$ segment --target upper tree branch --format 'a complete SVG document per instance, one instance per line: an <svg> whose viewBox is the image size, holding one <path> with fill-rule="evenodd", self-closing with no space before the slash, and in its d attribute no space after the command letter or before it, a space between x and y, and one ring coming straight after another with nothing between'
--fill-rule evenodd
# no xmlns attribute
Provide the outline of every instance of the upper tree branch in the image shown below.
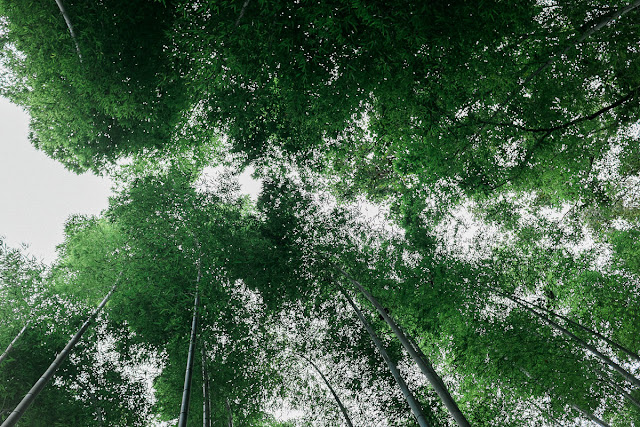
<svg viewBox="0 0 640 427"><path fill-rule="evenodd" d="M524 81L520 86L523 87L544 70L552 64L559 58L566 54L570 50L582 42L594 33L601 29L613 21L619 18L636 8L640 6L640 0L637 0L632 3L607 16L599 22L597 23L582 34L575 43L564 48L560 53L553 56L529 76Z"/></svg>
<svg viewBox="0 0 640 427"><path fill-rule="evenodd" d="M538 133L551 133L560 130L566 129L580 122L592 120L634 98L637 93L639 88L635 88L630 93L614 102L589 115L579 117L559 125L545 128L536 128L519 125L514 123L500 122L482 121L483 124L499 126L510 127L527 132Z"/></svg>
<svg viewBox="0 0 640 427"><path fill-rule="evenodd" d="M82 62L82 57L78 42L69 17L63 5L61 0L55 0L58 7L64 19L69 30L71 36L75 44L77 52L80 62Z"/></svg>

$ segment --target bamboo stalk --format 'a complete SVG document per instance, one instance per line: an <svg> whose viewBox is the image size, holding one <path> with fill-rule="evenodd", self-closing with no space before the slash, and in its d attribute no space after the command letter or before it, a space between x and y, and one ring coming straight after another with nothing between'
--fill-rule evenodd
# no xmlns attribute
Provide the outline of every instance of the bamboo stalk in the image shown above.
<svg viewBox="0 0 640 427"><path fill-rule="evenodd" d="M45 372L24 397L14 410L2 424L0 427L14 427L39 394L44 388L48 382L53 376L56 371L66 359L74 347L80 340L96 316L103 308L117 287L118 282L117 280L109 292L102 301L58 355Z"/></svg>
<svg viewBox="0 0 640 427"><path fill-rule="evenodd" d="M461 427L470 427L470 425L460 410L457 404L452 397L443 381L433 368L430 362L420 349L413 346L402 331L381 305L363 286L344 270L338 267L334 267L354 285L373 305L390 327L405 349L409 354L432 386L455 421Z"/></svg>
<svg viewBox="0 0 640 427"><path fill-rule="evenodd" d="M27 321L27 322L16 336L11 342L0 357L0 365L8 356L8 355L14 347L15 344L18 340L24 333L28 327L31 321Z"/></svg>
<svg viewBox="0 0 640 427"><path fill-rule="evenodd" d="M318 373L325 384L332 394L342 413L346 423L350 427L354 427L347 412L345 408L337 394L333 388L330 383L319 368L307 357L299 354L298 356L309 363Z"/></svg>
<svg viewBox="0 0 640 427"><path fill-rule="evenodd" d="M420 405L411 392L396 366L389 356L382 342L374 330L372 326L366 319L360 310L349 296L344 289L340 289L348 302L356 313L359 319L369 334L377 349L387 364L388 367L401 390L415 417L420 427L429 427L429 423L428 423Z"/></svg>
<svg viewBox="0 0 640 427"><path fill-rule="evenodd" d="M81 53L77 39L70 19L63 5L61 0L55 0L58 7L62 15L69 30L69 32L75 44L76 48L77 54L81 63L83 59Z"/></svg>
<svg viewBox="0 0 640 427"><path fill-rule="evenodd" d="M203 427L211 427L211 411L210 398L209 379L208 372L206 366L206 355L205 353L204 342L201 348L202 379L203 397Z"/></svg>
<svg viewBox="0 0 640 427"><path fill-rule="evenodd" d="M510 296L507 294L492 288L495 292L520 306L542 320L561 333L566 337L571 339L578 343L583 348L595 356L619 374L629 382L640 388L640 379L637 378L594 347L549 318L531 308L519 299L520 298Z"/></svg>
<svg viewBox="0 0 640 427"><path fill-rule="evenodd" d="M198 286L201 278L200 259L198 259L198 270L196 284L196 289L190 336L189 347L185 372L185 376L181 406L179 417L178 427L186 427L187 425L189 407L191 390L191 382L192 378L195 352L198 321L199 293Z"/></svg>

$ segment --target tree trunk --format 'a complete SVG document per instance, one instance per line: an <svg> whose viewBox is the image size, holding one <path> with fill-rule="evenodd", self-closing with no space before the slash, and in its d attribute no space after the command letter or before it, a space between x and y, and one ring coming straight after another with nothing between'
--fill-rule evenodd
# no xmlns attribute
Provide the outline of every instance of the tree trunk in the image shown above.
<svg viewBox="0 0 640 427"><path fill-rule="evenodd" d="M430 362L420 349L413 346L399 327L387 313L380 303L358 282L342 269L338 267L334 267L344 276L371 302L390 327L405 349L413 359L441 399L453 418L460 427L470 427L469 423L464 416L451 396L446 386L433 368Z"/></svg>
<svg viewBox="0 0 640 427"><path fill-rule="evenodd" d="M640 409L640 401L635 398L622 387L613 381L608 378L606 374L600 371L601 378L599 380L609 385L613 388L624 397L628 401L639 409Z"/></svg>
<svg viewBox="0 0 640 427"><path fill-rule="evenodd" d="M640 409L640 401L632 396L631 394L626 391L620 386L614 383L609 383L621 394L622 394L625 399L626 399L639 409Z"/></svg>
<svg viewBox="0 0 640 427"><path fill-rule="evenodd" d="M201 277L200 264L200 260L198 260L198 269L193 313L187 362L185 372L185 376L181 406L179 418L178 427L186 427L187 425L189 406L190 402L191 384L194 362L198 320L199 294L199 282Z"/></svg>
<svg viewBox="0 0 640 427"><path fill-rule="evenodd" d="M586 411L574 404L569 405L594 423L602 427L610 427L610 425L605 422L591 413L587 411Z"/></svg>
<svg viewBox="0 0 640 427"><path fill-rule="evenodd" d="M233 418L231 409L230 405L229 400L230 399L226 398L226 406L228 414L228 427L233 427Z"/></svg>
<svg viewBox="0 0 640 427"><path fill-rule="evenodd" d="M353 425L344 406L333 388L329 382L318 367L308 358L302 355L297 355L301 358L308 362L318 373L332 394L342 413L346 423L349 427L353 427Z"/></svg>
<svg viewBox="0 0 640 427"><path fill-rule="evenodd" d="M79 341L97 315L103 308L117 287L118 281L116 282L97 308L91 314L74 336L57 356L45 372L26 395L0 427L12 427L16 424L48 382L53 376L56 371L66 359L74 347Z"/></svg>
<svg viewBox="0 0 640 427"><path fill-rule="evenodd" d="M571 403L569 406L575 409L588 419L603 427L611 427L593 414L581 408L576 405ZM519 370L527 377L531 379L537 383L540 384L537 380L533 378L531 374L522 368L518 367ZM548 388L546 393L553 394ZM506 355L505 358L506 360Z"/></svg>
<svg viewBox="0 0 640 427"><path fill-rule="evenodd" d="M636 361L640 362L640 356L629 349L616 342L609 339L596 331L586 327L560 314L556 313L551 310L513 296L516 299L535 309L537 309L568 322L569 324L595 336L601 339L611 346L611 347L623 352ZM492 288L497 293L503 296L507 295L494 288Z"/></svg>
<svg viewBox="0 0 640 427"><path fill-rule="evenodd" d="M72 25L69 17L63 5L61 0L55 0L58 7L62 15L69 30L71 36L75 44L78 57L81 63L82 61L82 57L77 39Z"/></svg>
<svg viewBox="0 0 640 427"><path fill-rule="evenodd" d="M582 34L574 44L566 46L560 53L553 56L532 73L519 85L519 89L525 87L533 78L539 74L573 48L581 43L586 39L596 32L610 23L614 20L619 18L636 8L640 6L640 0L637 0L626 6L621 8L613 14L605 17L595 25L592 26ZM509 105L515 96L515 93L506 104Z"/></svg>
<svg viewBox="0 0 640 427"><path fill-rule="evenodd" d="M3 353L0 357L0 364L6 359L13 348L15 344L22 335L23 335L30 323L30 321L28 321L23 327L13 340L11 342Z"/></svg>
<svg viewBox="0 0 640 427"><path fill-rule="evenodd" d="M557 330L567 337L577 342L586 350L591 353L619 374L628 381L638 387L640 387L640 380L592 346L566 329L547 317L531 308L519 299L520 298L510 296L507 294L497 290L494 288L490 288L500 295L519 305Z"/></svg>
<svg viewBox="0 0 640 427"><path fill-rule="evenodd" d="M383 344L371 325L343 288L342 292L348 302L356 313L359 319L369 334L379 352L385 361L401 390L415 417L420 427L429 427L429 424L424 415L420 405L411 392L396 366L389 356Z"/></svg>
<svg viewBox="0 0 640 427"><path fill-rule="evenodd" d="M206 358L204 346L204 342L201 348L201 353L202 375L203 399L203 427L211 427L211 411L209 389L209 381L208 372L206 366Z"/></svg>

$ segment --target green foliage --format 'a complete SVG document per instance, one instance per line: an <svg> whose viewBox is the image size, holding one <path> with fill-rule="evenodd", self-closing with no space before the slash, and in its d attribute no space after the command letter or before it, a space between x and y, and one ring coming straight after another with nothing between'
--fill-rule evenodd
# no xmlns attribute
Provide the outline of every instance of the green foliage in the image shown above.
<svg viewBox="0 0 640 427"><path fill-rule="evenodd" d="M611 238L617 256L625 267L636 274L640 275L640 231L633 229L626 231L618 231L612 233Z"/></svg>
<svg viewBox="0 0 640 427"><path fill-rule="evenodd" d="M14 85L2 87L2 94L27 109L31 117L31 137L33 144L74 171L98 170L119 158L149 150L175 146L173 135L188 105L184 94L183 83L174 72L173 59L166 55L170 42L164 35L172 23L173 10L168 6L142 0L134 3L128 2L91 3L63 1L78 39L72 40L63 18L55 3L46 1L2 2L0 12L6 18L2 42L2 61ZM77 56L74 42L79 44L82 59Z"/></svg>
<svg viewBox="0 0 640 427"><path fill-rule="evenodd" d="M473 425L570 425L589 411L612 425L632 425L639 415L624 393L638 394L589 356L584 348L517 302L524 299L637 376L637 361L569 320L606 336L636 354L640 351L638 192L638 101L640 61L637 52L639 8L620 2L521 1L443 2L334 0L309 2L219 1L64 2L76 39L53 1L0 1L0 59L5 71L0 92L30 112L33 144L72 169L114 173L119 187L105 216L69 218L57 261L49 270L15 250L0 246L0 342L9 342L27 319L42 319L24 338L37 352L19 349L0 373L7 403L18 399L7 381L33 378L50 352L117 279L120 283L92 343L79 348L78 354L28 421L32 423L58 403L60 424L89 425L105 413L104 424L140 424L148 404L117 406L117 398L140 392L142 386L122 373L144 361L157 366L155 415L173 421L178 411L195 292L201 299L199 345L206 347L204 364L210 373L215 424L224 425L229 411L237 425L285 425L270 415L274 400L284 400L306 411L290 425L337 424L339 415L323 388L293 354L318 361L354 413L363 407L362 424L413 425L407 409L369 340L339 296L337 267L346 270L374 295L429 358ZM222 177L215 190L198 181L200 171L219 162L252 164L263 179L262 192L255 206ZM448 415L431 388L424 384L383 322L372 316L372 323L435 424L449 424ZM116 339L114 362L90 370L100 353L94 344ZM201 422L201 379L195 378L190 423ZM389 209L382 226L362 213L370 201ZM368 303L358 295L356 299L368 314Z"/></svg>
<svg viewBox="0 0 640 427"><path fill-rule="evenodd" d="M45 273L45 266L37 260L25 253L27 251L9 247L0 237L0 320L4 330L13 329L17 332L30 318L33 310L37 307L42 298L46 288L44 281Z"/></svg>
<svg viewBox="0 0 640 427"><path fill-rule="evenodd" d="M64 267L57 265L47 271L36 261L17 250L2 246L2 262L0 288L7 298L3 300L2 327L0 331L0 342L4 347L15 338L21 326L26 324L25 332L20 335L0 367L0 419L4 420L49 366L88 315L97 292L104 292L104 280L110 280L108 269L83 275L83 269L96 266L96 254L110 242L106 238L103 246L96 245L95 233L100 221L75 218L66 229L70 234L61 252L67 255ZM103 425L146 425L149 403L144 394L143 382L128 375L123 367L128 364L133 367L130 360L121 358L111 351L105 322L101 322L100 329L75 348L73 354L58 370L54 381L46 387L21 421L25 425L41 426L56 425L92 425L101 418ZM88 307L82 303L85 296L90 300ZM20 294L11 293L11 289L21 289ZM74 278L84 279L72 286Z"/></svg>

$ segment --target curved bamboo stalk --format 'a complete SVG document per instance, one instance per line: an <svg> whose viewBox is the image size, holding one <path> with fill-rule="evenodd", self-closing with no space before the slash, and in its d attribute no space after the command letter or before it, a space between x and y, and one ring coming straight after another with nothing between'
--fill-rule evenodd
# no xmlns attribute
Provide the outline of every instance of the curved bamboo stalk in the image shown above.
<svg viewBox="0 0 640 427"><path fill-rule="evenodd" d="M390 327L405 349L413 359L434 389L453 418L460 427L470 427L469 423L450 394L446 386L440 377L433 368L430 362L420 349L413 346L402 331L391 317L387 313L380 303L358 282L350 275L340 267L334 266L334 268L350 281L372 304Z"/></svg>
<svg viewBox="0 0 640 427"><path fill-rule="evenodd" d="M62 15L69 30L69 32L75 44L76 48L77 54L81 63L82 63L83 59L75 33L69 17L63 5L61 0L55 0L58 7Z"/></svg>
<svg viewBox="0 0 640 427"><path fill-rule="evenodd" d="M619 374L629 382L640 388L640 379L637 378L594 347L549 318L531 308L523 302L521 302L519 298L511 296L496 289L491 287L495 292L520 306L548 324L566 337L571 339L578 343L583 348L595 356Z"/></svg>
<svg viewBox="0 0 640 427"><path fill-rule="evenodd" d="M97 315L103 308L117 287L118 279L116 282L97 308L93 311L77 332L58 355L45 372L24 397L14 410L2 424L0 427L14 427L49 381L60 366L66 359L76 344L78 343Z"/></svg>
<svg viewBox="0 0 640 427"><path fill-rule="evenodd" d="M0 357L0 364L6 359L14 347L15 344L18 340L24 333L28 327L31 321L27 321L27 322L16 336L11 342Z"/></svg>
<svg viewBox="0 0 640 427"><path fill-rule="evenodd" d="M388 367L401 390L415 417L420 427L429 427L430 425L425 417L419 402L415 398L409 389L396 366L389 356L382 342L374 330L371 324L366 319L361 311L349 296L344 289L340 289L345 298L356 313L359 319L369 334L377 349L387 364Z"/></svg>
<svg viewBox="0 0 640 427"><path fill-rule="evenodd" d="M608 338L596 331L584 326L581 324L553 311L533 303L526 301L514 296L515 298L532 307L547 313L553 316L561 319L567 322L571 325L588 333L590 333L604 341L612 347L619 350L623 352L636 361L640 362L640 356L629 349L614 341Z"/></svg>
<svg viewBox="0 0 640 427"><path fill-rule="evenodd" d="M305 356L298 354L298 356L309 363L318 373L325 384L332 394L342 413L346 423L350 427L354 427L347 412L345 408L337 394L327 379L322 372L310 359Z"/></svg>

